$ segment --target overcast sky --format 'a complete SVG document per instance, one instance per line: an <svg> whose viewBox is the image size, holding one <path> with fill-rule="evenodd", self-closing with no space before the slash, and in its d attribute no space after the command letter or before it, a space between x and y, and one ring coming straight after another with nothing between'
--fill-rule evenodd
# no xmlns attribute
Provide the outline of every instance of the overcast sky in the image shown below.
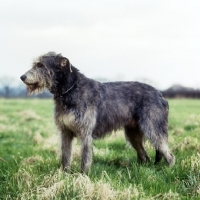
<svg viewBox="0 0 200 200"><path fill-rule="evenodd" d="M0 0L0 77L6 76L10 76L18 80L21 75L30 68L33 60L42 54L52 51L57 53L61 53L71 61L71 63L87 76L91 78L105 78L112 81L119 80L142 80L147 79L151 81L153 85L160 89L165 89L173 84L181 84L185 86L200 88L200 0L125 0L121 1L117 0L56 0L40 0L36 1L20 0Z"/></svg>

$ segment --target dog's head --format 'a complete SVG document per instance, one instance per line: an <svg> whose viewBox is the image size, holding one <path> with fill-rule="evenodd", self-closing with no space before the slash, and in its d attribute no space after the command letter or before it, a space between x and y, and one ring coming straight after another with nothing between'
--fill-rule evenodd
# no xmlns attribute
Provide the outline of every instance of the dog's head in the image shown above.
<svg viewBox="0 0 200 200"><path fill-rule="evenodd" d="M21 79L26 85L28 93L31 94L34 92L37 94L43 92L46 87L51 92L54 92L51 90L54 90L59 80L62 80L64 76L66 79L66 75L71 73L72 72L71 65L68 59L64 57L60 54L57 54L53 52L50 52L46 54L41 56L33 62L33 64L32 68L19 78L21 78Z"/></svg>

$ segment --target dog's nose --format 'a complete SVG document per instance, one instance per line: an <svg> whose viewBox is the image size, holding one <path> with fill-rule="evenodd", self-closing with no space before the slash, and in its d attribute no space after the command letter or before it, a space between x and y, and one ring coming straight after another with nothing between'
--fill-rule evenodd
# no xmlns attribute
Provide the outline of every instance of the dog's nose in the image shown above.
<svg viewBox="0 0 200 200"><path fill-rule="evenodd" d="M23 81L25 81L26 77L27 76L23 75L19 78Z"/></svg>

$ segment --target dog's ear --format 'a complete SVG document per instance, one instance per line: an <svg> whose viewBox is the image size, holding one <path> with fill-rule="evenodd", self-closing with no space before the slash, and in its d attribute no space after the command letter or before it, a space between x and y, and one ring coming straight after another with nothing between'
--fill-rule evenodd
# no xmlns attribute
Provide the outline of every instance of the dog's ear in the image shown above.
<svg viewBox="0 0 200 200"><path fill-rule="evenodd" d="M70 61L66 58L65 57L61 57L59 60L61 68L62 67L68 66L70 70L70 72L72 72L71 65Z"/></svg>
<svg viewBox="0 0 200 200"><path fill-rule="evenodd" d="M63 57L59 59L60 63L61 66L64 67L68 64L66 63L69 63L69 60L66 58Z"/></svg>

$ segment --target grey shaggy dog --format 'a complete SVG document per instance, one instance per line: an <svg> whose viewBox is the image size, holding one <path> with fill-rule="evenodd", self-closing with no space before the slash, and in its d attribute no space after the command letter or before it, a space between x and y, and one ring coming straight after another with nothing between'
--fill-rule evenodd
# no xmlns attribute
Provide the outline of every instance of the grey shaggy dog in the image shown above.
<svg viewBox="0 0 200 200"><path fill-rule="evenodd" d="M46 88L53 94L54 100L54 113L55 122L61 134L61 139L62 165L64 169L68 169L71 161L72 143L74 137L81 138L81 144L82 155L81 164L81 171L87 173L92 163L92 144L94 139L102 138L114 130L124 128L126 137L130 142L132 146L137 152L138 161L141 163L151 161L143 146L144 138L147 138L156 149L155 164L157 164L163 156L169 166L175 165L175 158L168 148L168 102L162 97L161 93L149 85L137 82L114 82L102 83L88 78L81 74L78 69L71 65L68 59L59 54L51 52L41 56L33 63L33 67L19 78L26 84L29 94L34 92L41 93Z"/></svg>

